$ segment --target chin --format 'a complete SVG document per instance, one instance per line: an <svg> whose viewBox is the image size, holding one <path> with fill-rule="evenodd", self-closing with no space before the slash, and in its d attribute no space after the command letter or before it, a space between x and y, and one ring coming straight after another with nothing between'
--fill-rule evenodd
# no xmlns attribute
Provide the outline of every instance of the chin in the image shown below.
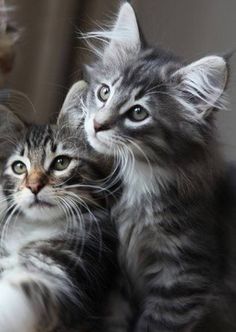
<svg viewBox="0 0 236 332"><path fill-rule="evenodd" d="M99 140L94 136L87 136L88 141L92 148L98 152L104 154L113 156L114 154L114 149L110 146L109 146L105 143L104 143Z"/></svg>
<svg viewBox="0 0 236 332"><path fill-rule="evenodd" d="M39 206L35 205L35 206L28 207L22 210L25 216L32 221L52 221L57 219L63 216L63 211L59 208L56 206L50 206L52 207L46 206Z"/></svg>

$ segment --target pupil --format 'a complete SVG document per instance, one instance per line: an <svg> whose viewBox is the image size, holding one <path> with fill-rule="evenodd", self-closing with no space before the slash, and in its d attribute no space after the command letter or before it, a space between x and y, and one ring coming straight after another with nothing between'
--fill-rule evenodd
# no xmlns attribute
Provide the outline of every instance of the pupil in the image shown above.
<svg viewBox="0 0 236 332"><path fill-rule="evenodd" d="M134 114L137 116L141 116L143 113L143 112L142 108L138 107L137 106L134 110Z"/></svg>

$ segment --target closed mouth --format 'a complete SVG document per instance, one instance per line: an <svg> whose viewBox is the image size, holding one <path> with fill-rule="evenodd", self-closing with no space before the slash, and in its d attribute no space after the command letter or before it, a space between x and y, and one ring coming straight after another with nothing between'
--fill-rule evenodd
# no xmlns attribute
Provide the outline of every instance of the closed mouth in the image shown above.
<svg viewBox="0 0 236 332"><path fill-rule="evenodd" d="M53 207L53 204L40 200L36 199L35 200L34 202L30 204L30 208L33 207Z"/></svg>

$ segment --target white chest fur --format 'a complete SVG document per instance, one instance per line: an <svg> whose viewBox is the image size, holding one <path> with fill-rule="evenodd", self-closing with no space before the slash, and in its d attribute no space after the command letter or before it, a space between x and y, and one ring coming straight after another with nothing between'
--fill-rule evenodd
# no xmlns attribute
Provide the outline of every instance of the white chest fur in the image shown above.
<svg viewBox="0 0 236 332"><path fill-rule="evenodd" d="M155 186L155 176L153 168L149 165L147 163L135 161L133 165L127 165L127 168L122 170L122 174L124 185L124 192L123 199L126 203L128 205L132 206L136 204L141 202L144 195L147 197L153 193L158 191L158 186Z"/></svg>
<svg viewBox="0 0 236 332"><path fill-rule="evenodd" d="M139 273L140 257L140 248L150 239L156 244L156 235L154 235L152 230L156 230L156 227L159 221L158 216L159 211L162 211L163 206L162 202L160 189L170 178L167 173L159 168L155 168L150 165L136 161L132 172L126 172L123 169L123 183L124 187L123 194L120 201L114 209L114 217L117 223L120 243L119 255L121 262L125 265L128 270L129 275L137 277Z"/></svg>
<svg viewBox="0 0 236 332"><path fill-rule="evenodd" d="M20 249L29 243L42 240L47 240L56 236L62 233L64 229L63 220L51 221L46 221L44 222L35 220L31 221L23 217L17 217L10 220L12 221L7 228L3 232L1 240L4 248L11 256L17 254Z"/></svg>
<svg viewBox="0 0 236 332"><path fill-rule="evenodd" d="M31 242L50 239L61 234L65 229L63 219L59 220L43 222L38 220L30 220L24 217L18 216L11 218L8 227L3 228L3 232L1 235L1 246L7 251L7 255L0 257L1 278L0 281L0 331L9 332L29 332L36 331L36 326L38 323L38 318L40 307L35 307L28 299L20 286L22 283L41 282L52 290L56 291L52 282L48 279L41 276L40 270L45 271L45 266L50 273L56 273L60 276L59 280L64 280L64 272L56 266L51 264L50 258L42 261L36 257L31 257L31 263L33 262L37 268L38 273L34 273L22 264L20 252L22 248ZM17 318L12 314L17 312ZM66 286L63 283L63 287L63 291ZM36 313L35 308L38 308ZM36 298L38 298L36 293Z"/></svg>

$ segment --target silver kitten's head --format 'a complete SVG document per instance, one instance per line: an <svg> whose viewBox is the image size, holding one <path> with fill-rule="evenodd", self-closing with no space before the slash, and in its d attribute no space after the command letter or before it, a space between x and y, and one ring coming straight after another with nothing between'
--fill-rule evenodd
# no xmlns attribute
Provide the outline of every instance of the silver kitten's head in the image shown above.
<svg viewBox="0 0 236 332"><path fill-rule="evenodd" d="M227 67L225 59L219 56L208 56L187 65L183 63L176 57L158 48L147 48L142 44L134 11L129 4L125 3L121 8L114 28L110 31L99 31L88 35L87 37L104 38L107 42L100 59L88 69L88 87L84 110L86 114L85 123L85 129L89 143L98 152L109 155L117 155L124 149L139 158L147 158L167 166L172 162L188 156L195 147L206 145L211 135L213 111L223 107L223 96L227 79Z"/></svg>
<svg viewBox="0 0 236 332"><path fill-rule="evenodd" d="M3 195L8 204L8 210L16 213L20 213L24 215L32 221L49 221L56 220L62 216L66 219L75 214L80 215L81 211L86 210L87 205L96 204L95 198L91 184L97 179L98 174L98 168L89 157L85 146L79 140L77 134L66 125L25 126L17 117L8 110L4 110L5 115L5 127L8 127L8 136L5 135L8 146L8 155L3 166L2 183L2 189ZM2 113L0 110L0 116L3 121Z"/></svg>

